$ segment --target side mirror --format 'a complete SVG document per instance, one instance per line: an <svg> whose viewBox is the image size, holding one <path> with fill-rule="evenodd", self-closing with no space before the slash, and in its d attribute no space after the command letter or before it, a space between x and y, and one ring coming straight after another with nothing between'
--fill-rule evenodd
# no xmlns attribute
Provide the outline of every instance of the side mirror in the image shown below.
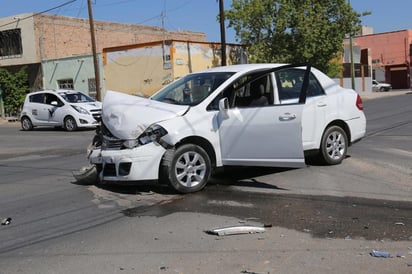
<svg viewBox="0 0 412 274"><path fill-rule="evenodd" d="M219 100L219 111L224 119L229 118L228 114L229 104L228 100L226 97Z"/></svg>
<svg viewBox="0 0 412 274"><path fill-rule="evenodd" d="M51 105L56 106L58 106L58 102L57 101L53 101L52 100Z"/></svg>

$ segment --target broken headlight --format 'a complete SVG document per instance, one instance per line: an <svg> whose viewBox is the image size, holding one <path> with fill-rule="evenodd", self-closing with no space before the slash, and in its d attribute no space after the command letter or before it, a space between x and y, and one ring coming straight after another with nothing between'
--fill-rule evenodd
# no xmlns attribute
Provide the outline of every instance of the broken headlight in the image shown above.
<svg viewBox="0 0 412 274"><path fill-rule="evenodd" d="M156 141L154 142L159 142L160 138L166 135L168 132L162 127L159 125L155 124L150 126L137 138L137 139L140 145L144 145Z"/></svg>

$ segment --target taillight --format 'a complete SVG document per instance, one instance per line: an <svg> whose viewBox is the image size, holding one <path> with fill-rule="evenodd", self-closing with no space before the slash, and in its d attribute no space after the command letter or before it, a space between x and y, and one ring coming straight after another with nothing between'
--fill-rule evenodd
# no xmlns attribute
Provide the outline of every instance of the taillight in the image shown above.
<svg viewBox="0 0 412 274"><path fill-rule="evenodd" d="M363 110L364 109L363 107L363 103L361 98L359 94L357 96L356 102L356 106L359 110Z"/></svg>

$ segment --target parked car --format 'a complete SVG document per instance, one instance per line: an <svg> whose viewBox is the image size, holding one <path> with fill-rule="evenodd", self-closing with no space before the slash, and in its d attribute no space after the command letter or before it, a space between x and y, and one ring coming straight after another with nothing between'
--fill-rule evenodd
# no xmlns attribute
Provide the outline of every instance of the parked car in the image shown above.
<svg viewBox="0 0 412 274"><path fill-rule="evenodd" d="M364 137L366 125L361 98L354 90L342 88L320 71L309 66L272 64L247 64L217 67L205 71L193 73L179 79L165 87L148 99L108 90L103 101L102 122L100 132L90 149L90 163L95 166L99 178L104 182L115 183L156 180L161 183L167 183L179 192L184 193L199 191L205 186L215 168L229 165L236 166L252 166L305 167L305 152L314 151L327 165L339 164L346 157L348 146Z"/></svg>
<svg viewBox="0 0 412 274"><path fill-rule="evenodd" d="M82 92L71 90L46 90L42 91L32 92L26 95L25 101L20 116L21 125L23 130L31 130L35 127L42 126L63 127L66 131L73 131L79 128L95 128L99 123L101 112L102 104Z"/></svg>
<svg viewBox="0 0 412 274"><path fill-rule="evenodd" d="M378 91L382 92L384 91L388 91L392 89L392 86L390 84L376 81L377 80L372 80L372 87L373 91Z"/></svg>

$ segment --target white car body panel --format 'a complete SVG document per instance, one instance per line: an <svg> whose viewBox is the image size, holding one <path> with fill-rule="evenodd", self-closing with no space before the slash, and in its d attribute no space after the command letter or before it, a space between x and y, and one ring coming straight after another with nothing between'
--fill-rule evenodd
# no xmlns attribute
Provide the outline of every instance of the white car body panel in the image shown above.
<svg viewBox="0 0 412 274"><path fill-rule="evenodd" d="M257 166L300 167L304 166L304 159L301 136L301 116L303 105L286 106L282 105L274 105L261 108L237 108L229 110L228 119L223 120L219 129L220 137L220 145L222 153L222 160L224 165L246 165Z"/></svg>

